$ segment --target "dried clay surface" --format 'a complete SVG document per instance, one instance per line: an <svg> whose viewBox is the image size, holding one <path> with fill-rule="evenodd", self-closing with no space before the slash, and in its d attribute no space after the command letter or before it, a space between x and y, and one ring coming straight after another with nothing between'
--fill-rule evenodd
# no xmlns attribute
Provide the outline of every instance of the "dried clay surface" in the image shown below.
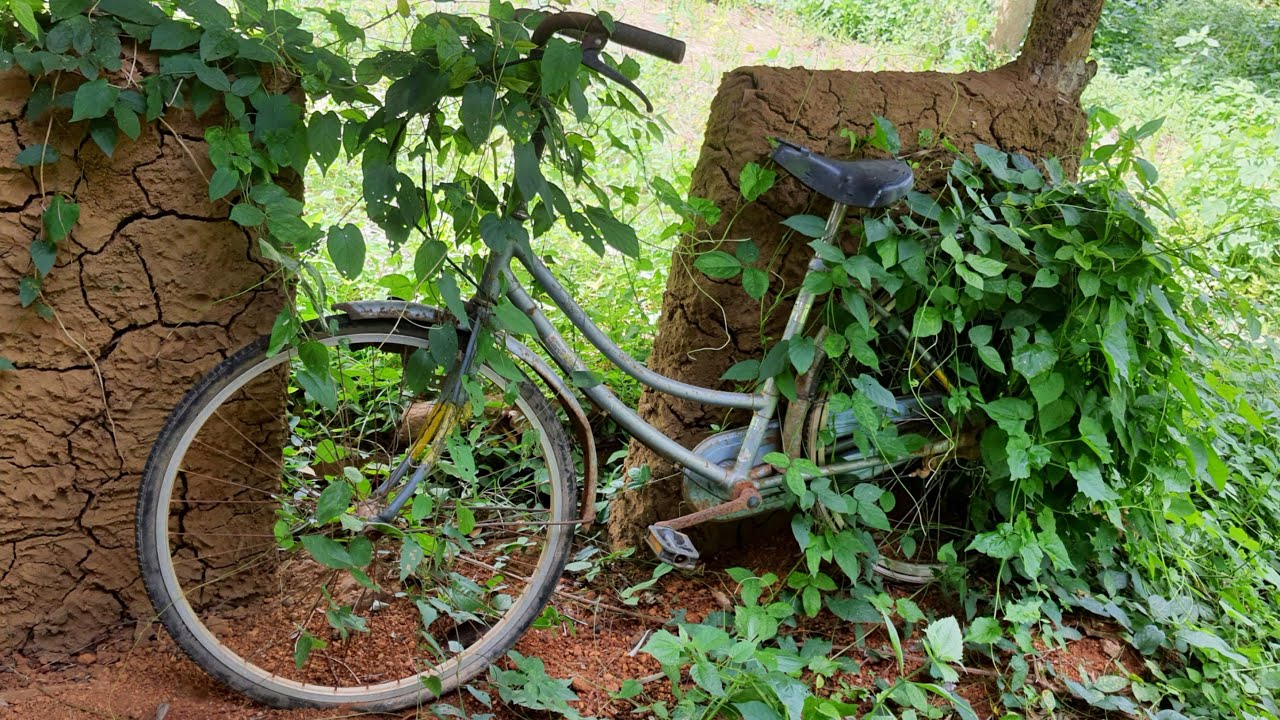
<svg viewBox="0 0 1280 720"><path fill-rule="evenodd" d="M585 717L641 719L654 717L650 703L674 704L670 683L656 659L639 649L658 631L676 632L678 623L733 624L723 611L733 606L737 584L721 569L737 566L784 576L801 561L790 539L767 538L713 557L706 568L693 573L673 572L661 578L655 586L638 594L636 606L621 606L617 591L650 577L650 568L634 562L616 564L589 582L571 574L564 578L552 603L565 621L555 626L529 631L517 645L518 652L543 659L548 676L567 681L578 699L569 704ZM184 657L162 634L135 644L118 643L47 666L23 662L12 668L0 667L0 717L22 720L121 718L148 720L162 716L184 720L318 720L356 717L435 718L428 707L390 715L368 715L347 709L278 711L253 703L218 685ZM849 623L824 610L813 618L800 618L793 635L799 644L813 640L829 643L857 666L839 671L820 685L811 673L801 676L821 696L858 697L857 689L874 688L877 681L893 682L900 675L890 637L882 624ZM1050 648L1038 639L1029 682L1067 697L1064 681L1110 674L1141 673L1142 658L1115 639L1117 629L1083 617L1063 620L1080 631L1082 638ZM965 666L955 689L983 720L1004 716L995 670L979 657ZM498 689L481 678L474 684L479 693L457 692L445 699L469 717L493 714L495 720L554 717L552 713L503 704ZM944 616L962 611L954 597L940 588L891 588L887 591L895 598L911 597L927 614ZM924 623L898 623L906 673L926 675L927 658L921 646ZM629 700L616 697L627 679L640 681L643 693ZM694 687L687 671L678 679L685 692ZM858 716L870 711L871 703L864 700ZM336 646L342 642L335 635L328 638Z"/></svg>
<svg viewBox="0 0 1280 720"><path fill-rule="evenodd" d="M831 204L782 171L775 187L753 203L743 206L737 182L742 168L751 161L767 166L771 137L781 137L833 157L850 158L850 140L841 131L871 135L875 114L894 122L902 141L901 155L918 163L915 188L925 193L940 188L951 163L950 155L937 141L944 136L965 152L979 142L1033 157L1056 155L1071 172L1086 133L1086 120L1077 102L1031 80L1016 63L992 71L967 73L817 71L804 68L744 67L725 74L713 103L690 194L712 200L722 210L722 224L683 238L675 253L664 296L658 337L648 365L656 371L703 387L719 387L721 374L736 361L760 356L763 337L779 337L790 307L777 307L764 319L759 304L744 293L739 279L714 280L693 269L692 259L722 240L752 238L763 258L779 257L763 307L771 307L780 289L798 287L812 253L802 242L782 249L783 219L801 212L825 217ZM633 441L628 466L650 465L656 482L615 499L611 537L616 546L641 543L638 532L656 520L691 511L680 506L678 476L669 464ZM648 391L639 404L641 416L689 448L696 444L713 424L729 427L746 424L746 417L726 417L726 411Z"/></svg>
<svg viewBox="0 0 1280 720"><path fill-rule="evenodd" d="M227 219L229 204L209 202L206 179L211 171L202 130L209 119L174 110L157 126L145 127L135 143L122 138L112 157L106 157L79 124L70 127L65 111L28 122L23 113L32 81L17 69L0 73L0 335L0 353L18 369L0 373L0 613L0 652L19 651L38 659L79 652L151 615L134 560L133 511L138 484L151 444L172 407L198 376L235 349L268 330L284 296L275 284L263 284L270 271L247 233ZM32 272L28 246L40 230L41 209L60 191L81 205L80 222L58 249L56 265L45 280L41 299L54 311L50 320L19 304L18 279ZM23 148L44 141L57 148L62 159L44 168L17 169L13 160Z"/></svg>

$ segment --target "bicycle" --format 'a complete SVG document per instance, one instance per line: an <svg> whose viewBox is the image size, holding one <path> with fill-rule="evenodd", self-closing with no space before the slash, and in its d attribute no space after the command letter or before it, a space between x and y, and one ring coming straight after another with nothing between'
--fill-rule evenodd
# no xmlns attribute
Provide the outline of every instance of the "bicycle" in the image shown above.
<svg viewBox="0 0 1280 720"><path fill-rule="evenodd" d="M157 439L145 469L137 509L138 552L147 592L172 638L206 672L245 695L277 707L350 706L372 711L395 711L459 688L504 654L541 618L568 560L574 527L593 522L597 474L594 437L569 378L587 370L511 269L514 259L587 340L612 363L650 388L686 399L752 413L747 426L716 434L691 451L657 431L601 383L578 383L581 392L634 437L685 470L685 496L699 511L651 526L648 543L661 560L686 568L700 557L684 530L701 522L747 517L784 506L788 500L782 472L763 458L772 451L798 458L816 446L819 427L834 435L816 472L832 478L864 478L953 451L954 441L938 435L909 458L861 455L847 440L856 421L848 413L831 415L804 390L780 417L779 386L770 378L754 393L697 387L657 374L629 356L599 329L526 242L491 251L465 315L405 301L372 300L335 305L341 314L311 325L306 344L272 353L266 336L232 355L199 381L178 403ZM897 160L835 160L781 140L770 157L833 204L820 243L834 242L849 207L884 208L903 198L913 185L912 169ZM681 41L618 22L609 31L594 16L562 12L541 23L532 36L536 46L560 32L584 44L584 63L643 96L634 84L598 61L598 49L610 40L676 63L684 56ZM560 370L494 324L495 305L504 298L528 319L537 342ZM318 351L339 381L333 409L314 398L308 378ZM782 336L785 341L805 330L815 294L800 290ZM908 424L922 419L929 403L905 396L892 420ZM926 353L916 371L947 387L945 373ZM567 425L581 449L584 485L581 495ZM546 387L565 417L563 422L534 380ZM796 386L812 388L820 362ZM816 253L808 272L825 269ZM511 216L527 219L518 202Z"/></svg>

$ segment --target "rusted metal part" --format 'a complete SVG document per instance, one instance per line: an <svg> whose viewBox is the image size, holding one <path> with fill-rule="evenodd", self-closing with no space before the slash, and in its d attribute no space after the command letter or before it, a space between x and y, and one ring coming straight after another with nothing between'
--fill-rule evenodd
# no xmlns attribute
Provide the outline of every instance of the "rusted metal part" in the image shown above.
<svg viewBox="0 0 1280 720"><path fill-rule="evenodd" d="M593 525L596 517L595 503L597 495L599 468L593 432L585 412L568 386L546 361L537 355L527 346L508 336L506 343L508 351L527 365L552 389L558 401L569 417L575 437L583 451L584 479L579 521L585 526Z"/></svg>
<svg viewBox="0 0 1280 720"><path fill-rule="evenodd" d="M676 530L681 530L705 522L737 512L754 509L761 506L762 500L759 492L752 483L746 482L737 485L734 490L734 499L727 502L686 515L656 523L655 525Z"/></svg>
<svg viewBox="0 0 1280 720"><path fill-rule="evenodd" d="M584 459L584 478L579 523L586 525L594 523L596 515L595 508L599 471L594 435L585 412L570 388L548 363L521 342L508 336L505 343L508 351L528 367L551 389L570 421L575 438L582 448ZM394 300L344 302L333 307L355 319L400 319L422 326L432 326L454 321L453 316L445 310L423 304Z"/></svg>
<svg viewBox="0 0 1280 720"><path fill-rule="evenodd" d="M371 301L358 301L334 304L334 308L354 319L403 319L419 325L434 326L453 320L453 316L445 310L431 306L397 300L373 300Z"/></svg>
<svg viewBox="0 0 1280 720"><path fill-rule="evenodd" d="M783 453L791 457L800 457L809 408L812 404L818 379L825 364L824 342L829 330L824 324L815 335L814 340L816 348L813 361L809 369L798 378L795 385L796 400L788 404L781 431Z"/></svg>

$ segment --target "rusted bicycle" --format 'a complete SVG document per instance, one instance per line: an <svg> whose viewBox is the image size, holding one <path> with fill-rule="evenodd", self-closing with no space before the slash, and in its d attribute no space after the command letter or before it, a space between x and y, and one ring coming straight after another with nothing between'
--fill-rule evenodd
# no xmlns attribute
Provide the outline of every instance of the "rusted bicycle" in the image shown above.
<svg viewBox="0 0 1280 720"><path fill-rule="evenodd" d="M909 458L862 454L849 439L857 420L807 396L822 363L798 380L799 400L783 405L774 379L750 393L693 386L654 372L630 357L602 332L527 243L514 242L490 254L464 316L409 302L376 300L338 305L339 314L309 329L306 343L274 353L265 337L225 359L181 399L150 453L138 506L138 548L147 590L167 630L188 655L210 674L251 698L276 706L349 706L376 711L400 710L458 688L505 654L532 625L552 618L545 609L570 556L574 527L593 521L597 473L594 440L576 389L645 445L685 470L684 494L698 512L651 526L648 541L659 558L676 566L691 567L700 555L684 531L693 524L763 513L789 502L781 471L763 459L771 452L813 459L818 474L840 482L857 481L952 451L952 441L938 434ZM512 270L513 260L584 337L616 366L657 392L751 413L748 425L716 434L691 451L658 431L601 384L569 382L587 369ZM848 208L883 208L903 199L913 184L912 170L895 160L837 160L781 140L771 154L775 163L833 202L820 243L836 243ZM685 45L672 38L581 13L552 14L531 34L535 48L558 32L582 43L584 63L638 93L633 83L598 60L607 41L680 63ZM526 319L544 354L536 353L494 323L495 309L504 298ZM308 374L320 349L338 380L336 402L322 402ZM782 339L808 331L815 295L799 291ZM892 420L916 423L930 411L927 398L903 397ZM925 354L916 371L947 385L942 369ZM808 272L825 270L816 254Z"/></svg>

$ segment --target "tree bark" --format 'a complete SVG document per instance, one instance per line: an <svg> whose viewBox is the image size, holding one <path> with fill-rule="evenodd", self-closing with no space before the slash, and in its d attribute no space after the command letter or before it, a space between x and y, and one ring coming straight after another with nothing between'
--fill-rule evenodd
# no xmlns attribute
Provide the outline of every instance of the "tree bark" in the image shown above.
<svg viewBox="0 0 1280 720"><path fill-rule="evenodd" d="M720 375L733 363L756 356L779 336L790 307L776 301L798 286L811 252L805 247L779 248L785 217L803 212L824 216L831 205L783 173L775 187L754 203L741 207L737 179L746 162L766 163L770 136L782 136L825 154L847 157L850 142L839 134L843 128L864 135L871 133L875 114L895 122L902 140L902 155L918 160L917 188L924 191L940 187L950 163L936 139L944 136L965 152L980 142L1035 157L1056 156L1070 172L1075 168L1088 128L1078 96L1094 71L1086 59L1103 0L1043 0L1037 5L1022 54L1013 62L991 71L954 74L933 73L816 71L800 68L745 67L726 74L713 101L700 158L693 175L691 194L712 200L722 211L722 223L683 238L673 254L655 346L648 363L657 372L707 387L721 387ZM615 546L641 545L648 524L691 511L682 499L680 471L633 440L627 467L649 466L653 479L645 486L618 494L609 513L610 538ZM716 281L693 269L692 259L722 240L752 237L767 264L772 257L770 293L762 304L748 298L738 280ZM712 424L728 427L744 425L746 415L646 391L638 412L649 422L689 448L710 434Z"/></svg>

